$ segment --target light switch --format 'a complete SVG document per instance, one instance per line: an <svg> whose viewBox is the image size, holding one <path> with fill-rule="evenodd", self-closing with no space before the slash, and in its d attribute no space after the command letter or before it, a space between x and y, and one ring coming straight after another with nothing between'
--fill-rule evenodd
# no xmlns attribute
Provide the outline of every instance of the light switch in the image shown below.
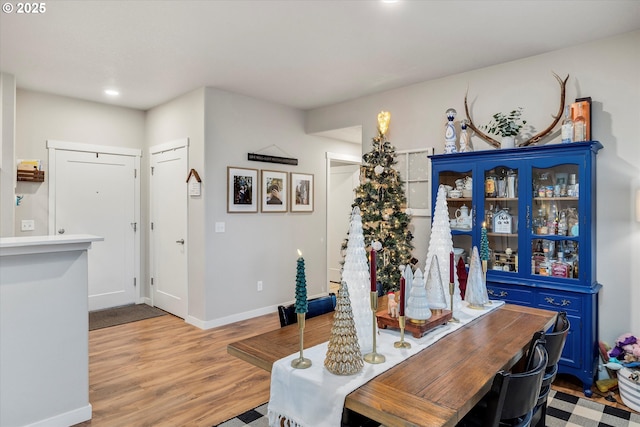
<svg viewBox="0 0 640 427"><path fill-rule="evenodd" d="M215 232L217 233L221 233L225 232L225 223L223 222L216 222L215 225Z"/></svg>

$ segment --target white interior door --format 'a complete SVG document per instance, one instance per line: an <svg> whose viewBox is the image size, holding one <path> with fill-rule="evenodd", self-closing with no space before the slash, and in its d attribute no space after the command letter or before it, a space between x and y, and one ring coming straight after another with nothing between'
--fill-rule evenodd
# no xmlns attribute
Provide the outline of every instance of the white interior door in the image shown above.
<svg viewBox="0 0 640 427"><path fill-rule="evenodd" d="M153 305L182 318L186 317L188 309L187 230L187 210L188 206L186 177L188 172L187 140L151 148L151 163L152 170L151 181L151 219L152 223L151 240L152 290Z"/></svg>
<svg viewBox="0 0 640 427"><path fill-rule="evenodd" d="M136 287L136 183L137 179L136 164L139 158L133 156L92 152L61 150L55 150L53 169L55 173L55 180L52 176L50 191L52 199L53 212L50 211L50 234L91 234L104 237L104 241L93 243L88 265L89 275L89 310L95 310L127 304L136 303L138 297Z"/></svg>
<svg viewBox="0 0 640 427"><path fill-rule="evenodd" d="M336 287L335 283L339 284L341 280L341 264L343 260L341 246L348 233L350 224L351 208L355 198L355 194L354 190L359 184L359 164L351 164L345 165L344 161L331 161L330 166L328 189L327 240L328 250L327 260L329 285L329 289Z"/></svg>

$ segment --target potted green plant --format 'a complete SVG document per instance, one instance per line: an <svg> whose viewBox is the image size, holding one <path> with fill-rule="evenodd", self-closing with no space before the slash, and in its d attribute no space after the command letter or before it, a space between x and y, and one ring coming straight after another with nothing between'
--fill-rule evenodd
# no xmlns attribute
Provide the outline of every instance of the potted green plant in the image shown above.
<svg viewBox="0 0 640 427"><path fill-rule="evenodd" d="M481 126L481 128L486 130L490 133L496 135L500 135L502 138L501 148L511 148L515 147L515 138L519 133L522 128L527 122L522 119L522 107L519 107L507 114L500 112L493 115L489 124Z"/></svg>

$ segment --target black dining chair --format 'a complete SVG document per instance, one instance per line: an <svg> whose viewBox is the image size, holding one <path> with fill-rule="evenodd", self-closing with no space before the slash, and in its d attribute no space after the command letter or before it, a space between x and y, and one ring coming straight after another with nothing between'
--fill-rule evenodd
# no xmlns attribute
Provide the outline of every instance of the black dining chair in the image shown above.
<svg viewBox="0 0 640 427"><path fill-rule="evenodd" d="M546 333L536 332L532 340L533 343L543 334L545 342L544 344L548 354L548 360L544 375L540 394L533 414L532 425L538 427L545 427L546 423L547 401L548 395L551 390L551 385L555 379L558 371L558 365L570 328L570 323L567 317L567 313L563 311L558 313L557 319L552 330Z"/></svg>
<svg viewBox="0 0 640 427"><path fill-rule="evenodd" d="M328 295L308 300L308 310L306 314L307 319L331 312L335 310L337 300L335 292ZM297 323L297 315L295 312L295 303L287 306L278 305L278 310L281 327Z"/></svg>
<svg viewBox="0 0 640 427"><path fill-rule="evenodd" d="M519 427L526 427L531 426L533 412L537 402L548 359L543 340L538 340L534 346L530 359L533 368L520 373L501 371L495 375L491 389L483 398L460 422L456 427L496 427L500 426Z"/></svg>

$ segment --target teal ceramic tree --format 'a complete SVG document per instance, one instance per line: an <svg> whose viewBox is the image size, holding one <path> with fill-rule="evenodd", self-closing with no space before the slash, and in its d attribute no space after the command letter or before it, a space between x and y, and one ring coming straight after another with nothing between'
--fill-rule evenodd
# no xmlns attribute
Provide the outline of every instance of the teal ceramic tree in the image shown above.
<svg viewBox="0 0 640 427"><path fill-rule="evenodd" d="M306 283L305 268L305 264L304 259L300 256L297 261L296 285L295 298L295 312L299 314L307 313L308 309L307 294Z"/></svg>
<svg viewBox="0 0 640 427"><path fill-rule="evenodd" d="M481 236L480 255L480 259L483 261L488 261L489 259L489 249L487 232L486 227L483 226L481 230Z"/></svg>

